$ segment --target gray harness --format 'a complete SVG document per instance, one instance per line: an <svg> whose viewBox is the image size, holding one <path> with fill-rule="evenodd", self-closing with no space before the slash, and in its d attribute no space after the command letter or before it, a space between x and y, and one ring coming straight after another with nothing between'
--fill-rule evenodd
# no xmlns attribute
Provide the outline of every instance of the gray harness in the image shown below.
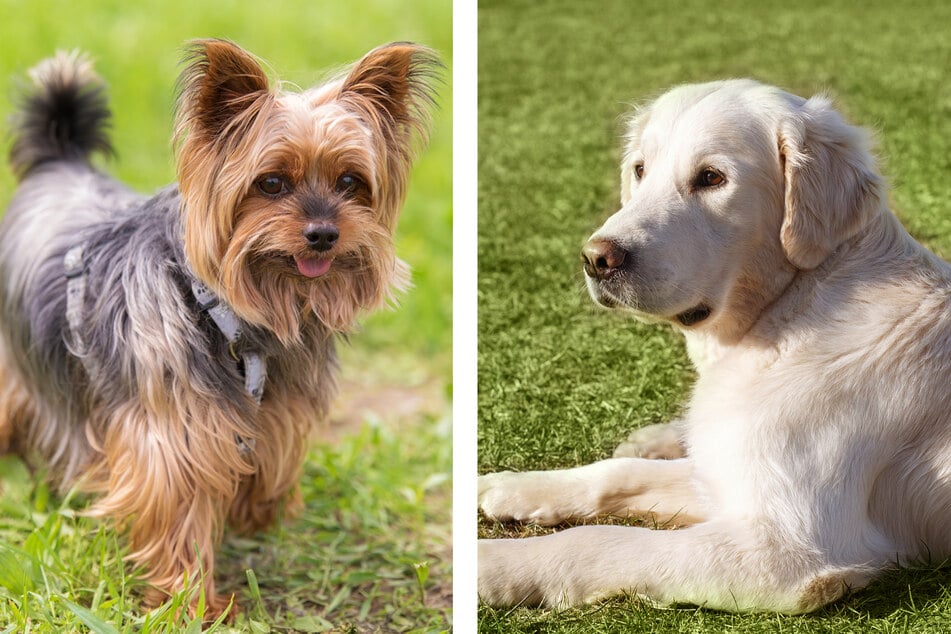
<svg viewBox="0 0 951 634"><path fill-rule="evenodd" d="M237 352L238 344L242 337L242 327L240 321L232 309L218 298L203 282L193 278L192 287L192 292L201 310L207 313L225 337L228 343L230 353L235 360L241 362L243 366L245 391L251 396L255 403L260 404L263 394L267 375L266 368L266 362L263 356L257 352L248 350Z"/></svg>
<svg viewBox="0 0 951 634"><path fill-rule="evenodd" d="M266 360L260 353L239 345L243 335L241 322L232 309L218 298L205 284L192 277L191 291L201 311L208 315L225 338L232 357L242 366L245 390L258 406L261 402L267 375ZM83 316L86 290L86 267L84 255L85 244L80 244L68 250L64 257L64 273L67 280L67 296L66 315L71 336L71 350L79 358L88 372L93 373L86 355L87 350L82 331ZM253 441L246 441L239 437L237 441L242 452L253 450Z"/></svg>
<svg viewBox="0 0 951 634"><path fill-rule="evenodd" d="M85 341L80 328L84 303L86 284L84 253L85 245L81 243L67 251L64 258L64 273L67 280L67 298L66 315L71 335L71 351L80 358L87 371L91 373L87 365Z"/></svg>

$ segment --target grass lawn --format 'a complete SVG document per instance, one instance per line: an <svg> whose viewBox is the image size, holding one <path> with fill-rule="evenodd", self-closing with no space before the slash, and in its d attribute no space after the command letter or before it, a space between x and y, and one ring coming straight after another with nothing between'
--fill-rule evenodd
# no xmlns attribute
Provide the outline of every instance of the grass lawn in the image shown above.
<svg viewBox="0 0 951 634"><path fill-rule="evenodd" d="M451 1L362 0L346 3L277 0L267 3L233 0L202 3L174 0L134 3L106 0L81 2L0 0L0 95L0 117L5 122L12 106L13 78L56 50L79 48L90 53L110 87L118 159L103 167L143 192L153 191L174 179L171 137L175 82L184 41L198 37L224 37L235 40L270 63L275 75L305 87L388 40L413 40L437 49L446 65L431 144L416 166L397 238L399 255L413 266L415 287L403 297L399 308L366 318L361 332L342 348L342 394L328 430L311 447L302 484L305 506L300 516L253 540L227 535L217 558L219 589L235 593L244 611L233 625L216 625L217 632L444 631L451 627L451 256L451 178ZM3 457L0 468L0 632L198 632L201 623L174 614L183 596L147 615L138 606L142 582L122 559L127 550L123 537L105 525L80 517L86 500L54 497L15 457ZM0 210L6 206L15 185L8 168L0 169ZM10 138L2 137L5 157Z"/></svg>
<svg viewBox="0 0 951 634"><path fill-rule="evenodd" d="M479 472L567 467L604 459L633 427L675 417L693 378L681 339L671 330L596 310L584 291L579 256L582 241L619 205L618 172L621 121L633 102L644 101L675 84L741 76L756 78L806 96L828 90L851 120L876 130L894 208L916 238L947 258L951 252L951 5L933 1L906 5L876 0L861 3L787 2L774 1L712 4L693 0L665 3L482 0L479 5L479 380ZM766 632L935 632L951 630L951 574L942 568L925 571L899 571L831 607L805 617L731 615L692 608L657 610L623 597L569 611L480 608L480 632ZM481 520L480 535L496 536L500 528ZM533 533L533 528L505 527L507 533Z"/></svg>

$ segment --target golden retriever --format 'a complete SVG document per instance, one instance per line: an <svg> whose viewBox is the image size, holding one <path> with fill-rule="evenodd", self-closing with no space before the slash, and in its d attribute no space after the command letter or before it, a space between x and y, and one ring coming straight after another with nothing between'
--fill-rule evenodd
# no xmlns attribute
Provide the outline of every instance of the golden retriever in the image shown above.
<svg viewBox="0 0 951 634"><path fill-rule="evenodd" d="M809 612L867 583L890 566L944 560L951 549L951 267L911 238L888 208L885 189L864 131L847 123L824 96L804 99L746 79L677 87L634 114L629 123L621 174L621 207L589 240L582 251L588 291L598 304L681 329L699 376L683 420L675 428L651 427L634 436L623 451L674 459L619 457L568 470L491 474L480 477L479 504L487 517L552 524L612 514L674 518L688 527L674 531L611 525L579 526L538 538L479 541L479 595L490 604L572 605L619 593L632 593L662 604L685 603L735 611Z"/></svg>

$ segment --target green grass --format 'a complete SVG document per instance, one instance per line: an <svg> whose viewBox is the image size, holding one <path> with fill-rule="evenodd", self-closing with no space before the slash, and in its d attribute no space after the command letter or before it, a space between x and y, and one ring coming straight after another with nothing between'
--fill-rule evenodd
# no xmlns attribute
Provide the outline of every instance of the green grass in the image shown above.
<svg viewBox="0 0 951 634"><path fill-rule="evenodd" d="M620 123L632 103L647 100L675 84L747 75L803 95L828 90L851 119L876 131L895 210L917 238L946 257L951 255L951 94L947 89L951 56L951 6L938 2L899 4L877 0L862 3L778 2L709 3L696 1L660 3L482 0L479 10L479 287L479 471L567 467L605 458L633 427L670 419L686 399L693 375L680 338L669 329L645 325L594 309L583 288L578 252L585 238L617 207ZM799 617L729 615L697 609L656 610L622 598L570 611L480 609L481 632L506 632L947 631L951 624L948 570L902 571L815 615ZM483 521L480 534L495 535L496 528Z"/></svg>
<svg viewBox="0 0 951 634"><path fill-rule="evenodd" d="M0 82L0 119L7 121L15 91L13 78L58 49L78 48L90 53L109 86L114 117L113 138L119 158L102 166L143 193L153 191L174 179L171 137L175 85L183 43L195 37L224 37L235 40L268 62L275 76L306 87L385 41L413 40L437 49L447 67L439 94L431 144L416 165L397 237L397 252L414 267L414 288L402 297L398 308L366 318L361 332L342 351L344 396L334 417L337 443L318 441L310 450L302 484L305 508L297 518L251 540L227 534L216 560L218 588L235 593L243 611L233 626L217 625L220 632L439 631L451 627L451 547L449 502L451 482L451 178L452 54L450 1L363 0L351 3L295 1L129 2L102 0L82 2L0 0ZM58 499L14 457L0 458L0 632L196 632L201 625L175 613L187 596L179 594L163 609L144 614L139 606L143 582L122 558L128 550L123 537L103 524L80 517L86 499ZM0 170L0 210L13 194L14 178L5 167Z"/></svg>
<svg viewBox="0 0 951 634"><path fill-rule="evenodd" d="M440 631L448 629L450 606L446 579L450 571L448 513L449 418L417 425L408 440L382 425L367 425L333 447L317 446L310 452L301 486L307 507L299 517L255 538L227 537L219 553L216 575L221 592L235 593L243 610L233 627L218 627L223 632L308 631ZM51 500L47 489L28 476L21 462L9 457L0 461L4 490L0 519L0 622L16 631L52 632L69 631L82 622L95 631L179 632L190 620L175 613L188 593L174 597L165 607L145 615L136 607L142 584L121 558L124 552L122 538L103 524L77 516L82 505L73 500Z"/></svg>

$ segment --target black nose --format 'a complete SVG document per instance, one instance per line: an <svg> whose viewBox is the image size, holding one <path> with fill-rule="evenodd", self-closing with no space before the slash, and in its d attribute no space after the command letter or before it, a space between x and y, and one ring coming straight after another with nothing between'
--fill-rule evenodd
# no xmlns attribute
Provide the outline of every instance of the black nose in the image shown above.
<svg viewBox="0 0 951 634"><path fill-rule="evenodd" d="M617 269L623 265L628 256L627 251L611 240L601 239L592 239L582 248L582 259L585 272L590 277L598 279L605 279L614 273Z"/></svg>
<svg viewBox="0 0 951 634"><path fill-rule="evenodd" d="M304 230L304 236L307 241L310 248L319 252L323 252L332 248L339 238L339 231L336 226L328 224L318 223L313 223L306 226Z"/></svg>

